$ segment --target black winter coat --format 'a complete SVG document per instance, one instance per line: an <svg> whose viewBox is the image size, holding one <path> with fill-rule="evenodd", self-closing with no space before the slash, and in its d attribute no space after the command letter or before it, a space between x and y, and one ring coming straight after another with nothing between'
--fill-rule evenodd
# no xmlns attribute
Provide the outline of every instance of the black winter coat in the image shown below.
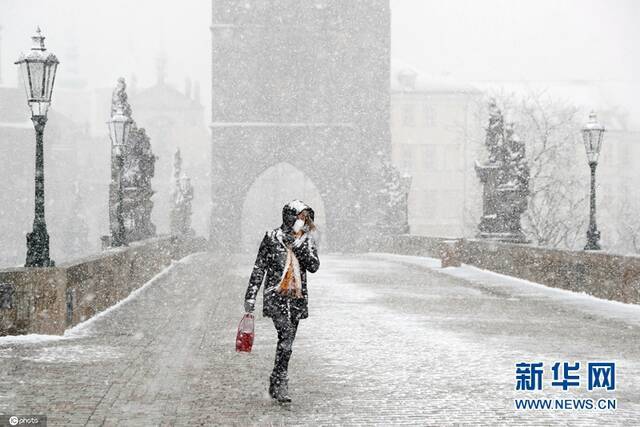
<svg viewBox="0 0 640 427"><path fill-rule="evenodd" d="M245 301L254 304L260 287L264 279L263 302L263 316L273 317L279 313L288 316L292 319L303 319L308 317L308 307L307 272L315 273L319 267L319 261L316 243L311 234L307 233L302 237L302 244L297 247L291 244L293 237L284 232L287 228L283 223L282 227L266 232L261 243L245 296ZM286 245L290 245L299 262L301 271L301 285L303 298L297 299L279 295L275 290L281 279L284 272L287 254Z"/></svg>

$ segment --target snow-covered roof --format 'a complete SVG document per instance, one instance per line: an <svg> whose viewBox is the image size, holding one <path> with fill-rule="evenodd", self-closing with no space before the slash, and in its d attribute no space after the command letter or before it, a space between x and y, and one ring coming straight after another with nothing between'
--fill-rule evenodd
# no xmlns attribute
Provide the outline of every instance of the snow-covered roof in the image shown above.
<svg viewBox="0 0 640 427"><path fill-rule="evenodd" d="M457 82L445 77L440 77L430 76L413 67L413 66L396 59L391 59L391 71L390 75L391 79L390 86L392 92L440 93L479 93L479 90L474 86Z"/></svg>

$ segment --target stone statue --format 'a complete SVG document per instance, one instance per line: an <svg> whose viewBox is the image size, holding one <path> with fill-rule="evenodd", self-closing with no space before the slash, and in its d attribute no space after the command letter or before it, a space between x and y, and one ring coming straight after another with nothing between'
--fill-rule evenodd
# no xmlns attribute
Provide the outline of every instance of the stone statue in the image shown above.
<svg viewBox="0 0 640 427"><path fill-rule="evenodd" d="M130 105L128 102L128 97L126 91L126 83L124 78L120 77L114 90L112 94L112 98L111 115L112 117L117 111L118 107L122 108L124 115L132 119L132 110Z"/></svg>
<svg viewBox="0 0 640 427"><path fill-rule="evenodd" d="M505 185L515 186L525 197L529 195L529 167L526 159L525 146L518 136L515 132L513 123L508 123L505 130L506 142L503 151L504 155L503 166L503 176L502 180Z"/></svg>
<svg viewBox="0 0 640 427"><path fill-rule="evenodd" d="M489 163L494 163L502 161L501 151L504 143L504 119L501 111L494 100L492 99L489 104L489 121L486 131L485 144L488 150L489 155L488 158Z"/></svg>
<svg viewBox="0 0 640 427"><path fill-rule="evenodd" d="M483 185L483 213L479 227L479 237L501 241L519 243L528 242L522 231L520 219L528 205L529 185L529 167L526 160L525 151L525 145L515 133L513 123L506 123L502 113L493 99L489 105L489 121L486 131L485 144L488 150L488 161L484 163L476 162L475 168L478 176Z"/></svg>
<svg viewBox="0 0 640 427"><path fill-rule="evenodd" d="M386 207L382 226L386 227L393 234L405 234L409 233L408 215L408 195L411 183L411 176L406 173L402 175L397 169L389 160L380 158L382 168L383 188L380 196L380 206Z"/></svg>
<svg viewBox="0 0 640 427"><path fill-rule="evenodd" d="M132 110L126 92L126 84L124 78L119 78L117 85L113 92L111 110L112 116L120 107L124 115L132 120L128 139L122 153L123 159L123 168L119 185L123 185L123 195L122 213L124 220L124 228L125 243L144 239L155 236L156 232L155 226L151 221L151 214L153 206L152 197L154 193L151 187L151 180L154 176L157 157L153 154L150 140L144 128L139 128L132 116ZM112 158L112 169L117 167ZM115 208L110 205L110 212L115 212ZM110 197L111 205L116 198Z"/></svg>
<svg viewBox="0 0 640 427"><path fill-rule="evenodd" d="M173 187L171 191L170 230L172 235L176 236L183 235L191 235L195 234L191 227L192 204L193 194L193 189L189 177L184 173L182 173L182 157L178 148L174 156L173 171L172 175L173 183Z"/></svg>
<svg viewBox="0 0 640 427"><path fill-rule="evenodd" d="M528 205L529 187L529 166L526 159L525 152L525 145L515 133L513 123L507 123L505 130L505 143L503 149L503 165L501 169L500 184L497 191L501 191L503 195L505 227L506 231L518 241L526 240L522 231L520 222L521 216L526 210Z"/></svg>

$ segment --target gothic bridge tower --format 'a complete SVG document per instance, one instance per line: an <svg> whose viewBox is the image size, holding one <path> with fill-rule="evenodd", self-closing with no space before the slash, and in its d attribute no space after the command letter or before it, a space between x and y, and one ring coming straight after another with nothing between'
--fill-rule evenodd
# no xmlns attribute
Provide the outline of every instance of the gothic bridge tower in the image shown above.
<svg viewBox="0 0 640 427"><path fill-rule="evenodd" d="M253 181L268 168L281 162L289 163L306 174L320 191L326 211L326 242L331 248L347 250L365 247L367 240L384 232L384 218L390 218L379 200L384 187L381 170L390 157L389 103L390 33L389 0L212 0L212 203L210 240L214 249L231 249L238 240L243 202Z"/></svg>

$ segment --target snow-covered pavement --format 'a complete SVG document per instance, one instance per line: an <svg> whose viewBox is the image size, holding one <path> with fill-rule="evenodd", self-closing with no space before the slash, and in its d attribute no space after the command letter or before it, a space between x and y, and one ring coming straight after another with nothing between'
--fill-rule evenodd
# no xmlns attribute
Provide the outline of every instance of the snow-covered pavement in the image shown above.
<svg viewBox="0 0 640 427"><path fill-rule="evenodd" d="M176 264L119 306L68 333L63 339L0 339L0 414L47 414L52 426L65 423L82 425L285 424L401 424L544 425L552 423L579 425L609 424L640 425L640 307L609 302L544 287L468 267L440 269L434 259L383 254L321 256L320 272L309 275L310 317L299 326L289 370L292 406L273 404L266 392L275 350L275 331L270 319L261 317L261 300L257 305L256 340L252 354L236 354L234 347L235 330L242 314L242 301L253 259L244 256L224 261L203 253ZM568 362L616 361L616 391L587 391L585 386L565 391L550 387L551 370L545 372L544 391L515 391L515 364L523 361ZM617 398L618 410L514 410L514 398Z"/></svg>

